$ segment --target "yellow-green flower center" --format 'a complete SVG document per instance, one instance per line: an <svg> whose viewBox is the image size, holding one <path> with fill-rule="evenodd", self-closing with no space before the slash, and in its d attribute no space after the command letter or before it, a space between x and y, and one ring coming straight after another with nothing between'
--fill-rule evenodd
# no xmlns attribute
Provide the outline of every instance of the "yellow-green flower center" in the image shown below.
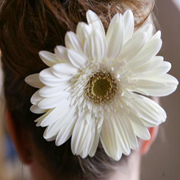
<svg viewBox="0 0 180 180"><path fill-rule="evenodd" d="M89 99L95 103L99 104L102 103L106 102L110 100L115 96L117 89L117 85L116 81L109 72L104 72L100 71L96 73L91 77L86 86L86 94Z"/></svg>
<svg viewBox="0 0 180 180"><path fill-rule="evenodd" d="M102 96L106 95L106 92L107 94L109 87L110 89L110 82L106 79L101 79L97 80L94 84L93 91L94 94L98 96Z"/></svg>

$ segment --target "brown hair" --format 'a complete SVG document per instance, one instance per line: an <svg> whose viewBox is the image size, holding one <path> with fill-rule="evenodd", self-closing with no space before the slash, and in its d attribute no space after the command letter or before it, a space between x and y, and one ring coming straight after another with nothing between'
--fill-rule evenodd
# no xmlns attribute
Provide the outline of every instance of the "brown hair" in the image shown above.
<svg viewBox="0 0 180 180"><path fill-rule="evenodd" d="M103 178L120 162L115 162L106 155L100 145L99 146L96 155L92 158L81 159L80 157L72 155L70 148L70 140L60 147L56 147L53 142L47 142L44 140L42 135L44 130L43 128L36 128L33 120L39 117L29 111L30 105L30 97L37 90L27 85L24 81L25 77L30 74L37 73L46 67L37 55L40 50L47 50L53 52L54 47L57 45L64 45L64 39L65 33L69 30L75 31L77 23L81 21L86 21L85 16L85 12L90 9L97 13L100 17L105 27L107 28L111 18L117 12L123 13L126 9L130 8L134 11L136 27L139 27L149 16L154 5L154 0L151 1L147 0L95 0L14 0L2 0L0 12L0 48L2 51L2 59L5 78L4 83L7 106L11 113L17 123L20 123L22 127L27 129L32 132L33 140L43 156L44 154L46 161L49 166L45 165L52 171L54 171L55 180L58 176L65 177L71 176L81 179L98 179ZM125 161L124 157L121 161Z"/></svg>

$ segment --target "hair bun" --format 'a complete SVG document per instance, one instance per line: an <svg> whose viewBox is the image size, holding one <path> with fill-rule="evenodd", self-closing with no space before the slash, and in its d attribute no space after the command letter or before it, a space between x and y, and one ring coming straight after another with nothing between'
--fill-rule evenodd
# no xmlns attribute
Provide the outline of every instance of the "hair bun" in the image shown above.
<svg viewBox="0 0 180 180"><path fill-rule="evenodd" d="M84 14L84 11L86 11L90 9L97 13L101 18L102 22L103 22L105 27L107 27L111 18L112 18L114 14L118 12L120 13L124 13L127 9L131 9L133 11L135 19L135 26L138 27L142 24L144 23L151 13L153 9L155 2L154 0L80 0L70 1L66 0L62 0L64 7L65 5L71 17L72 15L72 19L76 19L78 18L80 13ZM78 12L77 9L81 9Z"/></svg>

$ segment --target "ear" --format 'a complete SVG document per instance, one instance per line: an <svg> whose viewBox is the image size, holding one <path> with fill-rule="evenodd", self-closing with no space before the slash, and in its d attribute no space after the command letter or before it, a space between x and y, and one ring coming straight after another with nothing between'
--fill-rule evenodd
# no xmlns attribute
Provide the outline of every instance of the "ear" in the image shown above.
<svg viewBox="0 0 180 180"><path fill-rule="evenodd" d="M30 138L28 131L23 127L16 121L15 121L11 115L11 114L7 109L6 114L6 118L7 128L12 140L15 147L18 153L21 160L24 164L30 164L31 162L31 154L30 141L29 137Z"/></svg>
<svg viewBox="0 0 180 180"><path fill-rule="evenodd" d="M149 131L151 136L150 140L146 141L142 141L141 146L141 154L144 155L148 152L151 146L155 140L157 136L158 132L158 128L160 127L151 127L153 128L149 128Z"/></svg>

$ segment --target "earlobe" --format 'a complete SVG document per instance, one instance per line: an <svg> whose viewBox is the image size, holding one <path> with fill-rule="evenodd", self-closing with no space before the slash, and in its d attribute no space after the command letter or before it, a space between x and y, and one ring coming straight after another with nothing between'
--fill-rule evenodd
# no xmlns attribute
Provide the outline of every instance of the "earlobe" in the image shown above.
<svg viewBox="0 0 180 180"><path fill-rule="evenodd" d="M155 140L158 133L158 128L160 127L153 127L148 129L150 130L149 131L151 136L150 140L146 141L142 141L141 150L141 155L145 155L149 150L154 141Z"/></svg>
<svg viewBox="0 0 180 180"><path fill-rule="evenodd" d="M30 164L32 160L31 156L30 143L27 142L31 142L28 140L29 138L28 132L20 125L20 123L15 121L11 115L10 111L8 109L6 112L6 120L7 128L12 140L15 147L21 160L24 164Z"/></svg>

